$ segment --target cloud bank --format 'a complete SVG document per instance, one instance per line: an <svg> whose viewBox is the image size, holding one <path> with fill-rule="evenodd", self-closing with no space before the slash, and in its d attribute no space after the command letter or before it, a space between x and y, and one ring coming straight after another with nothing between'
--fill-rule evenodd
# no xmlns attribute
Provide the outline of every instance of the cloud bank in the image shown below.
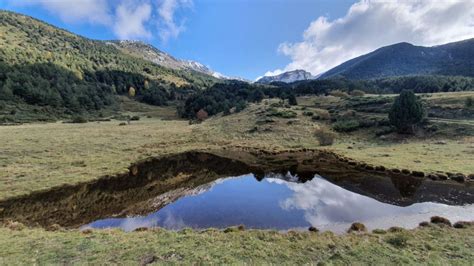
<svg viewBox="0 0 474 266"><path fill-rule="evenodd" d="M451 0L395 0L391 1L373 0L362 0L352 5L344 17L332 20L324 16L318 18L312 22L304 32L302 41L293 43L283 43L279 45L278 52L291 58L291 62L285 68L267 72L265 75L275 75L289 70L302 69L309 71L314 75L319 74L350 59L372 51L380 47L400 42L408 42L418 45L431 46L474 37L474 0L455 1Z"/></svg>
<svg viewBox="0 0 474 266"><path fill-rule="evenodd" d="M185 29L183 20L177 22L176 13L181 9L191 8L193 4L192 0L84 0L28 0L21 2L12 0L9 2L13 5L39 6L67 23L87 23L93 25L102 25L110 28L119 39L151 39L156 31L158 36L164 43L171 38L176 38Z"/></svg>

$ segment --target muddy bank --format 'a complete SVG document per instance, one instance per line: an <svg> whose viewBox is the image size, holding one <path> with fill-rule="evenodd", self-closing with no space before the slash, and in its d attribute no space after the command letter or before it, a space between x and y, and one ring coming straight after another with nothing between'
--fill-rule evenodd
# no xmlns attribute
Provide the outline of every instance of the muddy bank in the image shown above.
<svg viewBox="0 0 474 266"><path fill-rule="evenodd" d="M474 202L474 187L467 183L460 183L449 181L439 182L382 169L371 171L357 164L352 164L329 152L314 150L271 152L256 150L220 150L203 152L196 151L150 159L133 164L129 169L129 173L115 176L106 176L95 181L74 185L63 186L23 196L0 201L0 221L15 220L27 225L49 227L55 224L65 227L76 227L104 217L135 215L155 211L183 195L189 190L211 182L219 178L253 173L259 181L268 173L290 173L300 176L299 183L312 179L315 173L338 185L354 192L371 197L383 202L404 206L421 201L430 201L448 204L465 204Z"/></svg>

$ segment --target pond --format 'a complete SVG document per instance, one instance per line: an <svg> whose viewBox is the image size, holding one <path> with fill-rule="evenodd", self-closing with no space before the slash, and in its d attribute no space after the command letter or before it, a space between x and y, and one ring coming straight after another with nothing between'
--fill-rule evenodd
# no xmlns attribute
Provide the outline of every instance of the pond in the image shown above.
<svg viewBox="0 0 474 266"><path fill-rule="evenodd" d="M177 230L188 227L198 229L211 228L224 228L237 225L243 225L247 228L285 230L307 230L310 225L319 229L342 233L354 222L362 222L370 229L384 229L394 226L412 228L436 215L446 217L453 222L463 220L474 221L474 204L466 204L458 206L432 202L428 200L420 199L416 202L400 206L399 202L405 202L406 198L411 197L415 194L413 190L419 189L420 183L414 189L412 185L405 185L403 191L387 200L382 191L369 193L372 197L353 192L362 189L364 182L357 183L346 181L344 187L351 187L351 191L318 175L311 179L300 180L297 175L288 174L268 174L259 179L252 174L217 179L211 182L187 189L179 188L164 193L143 204L160 206L158 210L144 215L117 218L113 217L97 220L81 227L82 229L115 227L128 231L144 227L160 227ZM384 185L384 191L389 191L388 186L400 190L401 184L392 180ZM383 197L376 199L376 194Z"/></svg>

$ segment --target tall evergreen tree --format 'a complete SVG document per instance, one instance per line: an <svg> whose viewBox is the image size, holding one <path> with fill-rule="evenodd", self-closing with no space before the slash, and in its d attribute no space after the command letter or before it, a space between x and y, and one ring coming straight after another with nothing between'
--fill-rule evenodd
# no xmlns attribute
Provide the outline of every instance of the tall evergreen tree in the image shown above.
<svg viewBox="0 0 474 266"><path fill-rule="evenodd" d="M389 112L389 119L391 124L396 127L397 131L400 133L413 133L415 128L422 120L424 116L424 112L423 107L421 103L417 98L413 91L409 90L403 90L400 94L395 100Z"/></svg>

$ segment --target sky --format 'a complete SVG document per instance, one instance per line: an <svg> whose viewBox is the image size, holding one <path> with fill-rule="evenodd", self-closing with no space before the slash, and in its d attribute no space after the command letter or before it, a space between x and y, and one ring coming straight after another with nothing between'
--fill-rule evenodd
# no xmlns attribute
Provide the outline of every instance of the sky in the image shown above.
<svg viewBox="0 0 474 266"><path fill-rule="evenodd" d="M474 37L474 0L0 0L0 8L26 14L85 37L102 40L119 39L142 40L178 58L197 61L225 75L253 80L264 75L272 75L295 69L303 69L317 75L349 59L372 51L380 47L400 42L408 42L418 45L432 46Z"/></svg>

